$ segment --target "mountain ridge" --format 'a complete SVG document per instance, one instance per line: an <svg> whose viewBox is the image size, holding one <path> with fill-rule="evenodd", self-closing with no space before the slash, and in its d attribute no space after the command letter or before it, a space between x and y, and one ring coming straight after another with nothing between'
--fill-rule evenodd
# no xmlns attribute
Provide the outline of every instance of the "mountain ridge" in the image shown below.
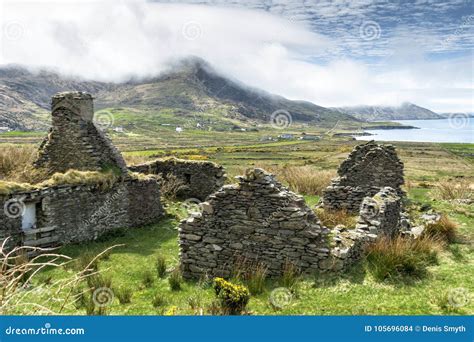
<svg viewBox="0 0 474 342"><path fill-rule="evenodd" d="M366 105L342 107L332 107L330 108L352 116L360 120L368 122L392 120L418 120L439 119L443 119L443 116L428 109L408 102L405 102L398 106L372 106Z"/></svg>
<svg viewBox="0 0 474 342"><path fill-rule="evenodd" d="M324 126L330 126L339 120L358 122L352 116L305 101L294 101L254 88L249 87L238 81L217 73L207 62L197 58L188 58L176 63L171 70L161 75L144 79L134 79L121 83L111 83L82 80L60 75L50 71L41 71L33 73L16 65L0 69L0 125L19 130L44 130L49 120L49 105L51 96L60 91L84 91L94 94L96 109L123 107L156 110L170 109L177 115L188 115L210 111L216 112L224 118L235 120L269 123L272 113L281 110L289 112L293 121Z"/></svg>

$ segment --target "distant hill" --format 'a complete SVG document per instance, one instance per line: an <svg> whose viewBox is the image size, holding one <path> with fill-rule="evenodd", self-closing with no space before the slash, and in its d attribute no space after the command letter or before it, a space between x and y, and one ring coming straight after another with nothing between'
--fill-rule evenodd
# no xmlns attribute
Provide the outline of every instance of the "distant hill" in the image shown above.
<svg viewBox="0 0 474 342"><path fill-rule="evenodd" d="M417 120L438 119L442 119L443 116L430 110L411 103L404 103L399 106L361 106L347 107L331 108L342 113L351 115L358 119L365 121L376 121L399 120Z"/></svg>
<svg viewBox="0 0 474 342"><path fill-rule="evenodd" d="M58 91L84 91L94 94L96 109L107 108L130 108L150 112L168 111L172 115L185 116L203 113L211 113L216 117L234 122L251 122L268 123L273 112L281 110L290 112L293 121L329 127L339 120L348 121L358 121L350 115L302 101L294 101L253 88L219 74L205 61L195 58L190 58L177 63L170 71L160 76L143 80L134 80L118 84L88 81L69 78L47 71L32 73L20 67L11 67L0 69L0 126L4 126L17 130L44 130L49 120L50 97Z"/></svg>

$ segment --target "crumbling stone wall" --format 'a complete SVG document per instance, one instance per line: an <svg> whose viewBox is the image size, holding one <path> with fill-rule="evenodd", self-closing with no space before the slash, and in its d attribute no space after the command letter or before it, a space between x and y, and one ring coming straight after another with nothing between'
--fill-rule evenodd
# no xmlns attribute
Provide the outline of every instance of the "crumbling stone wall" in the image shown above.
<svg viewBox="0 0 474 342"><path fill-rule="evenodd" d="M320 269L319 263L329 255L327 236L328 230L322 227L314 212L305 204L304 199L285 188L270 174L261 169L249 170L245 177L239 177L239 184L227 185L208 197L207 202L201 203L202 213L197 213L180 223L179 230L180 257L183 274L187 278L197 278L204 275L228 277L234 269L236 261L243 258L249 261L260 262L266 265L270 276L280 275L286 262L292 263L305 272L313 272Z"/></svg>
<svg viewBox="0 0 474 342"><path fill-rule="evenodd" d="M360 210L358 222L356 228L361 229L373 234L382 235L393 237L399 233L402 207L401 199L393 188L389 187L385 187L372 197L366 197L363 201Z"/></svg>
<svg viewBox="0 0 474 342"><path fill-rule="evenodd" d="M27 204L32 203L36 205L36 214L38 225L34 228L39 232L37 237L58 244L89 241L95 239L108 231L120 228L133 228L157 222L164 214L160 199L159 186L155 179L145 180L128 179L117 183L110 190L101 190L98 186L92 185L68 186L58 186L0 197L0 201L4 210L0 210L0 242L7 237L11 238L10 245L21 245L27 238L22 230L22 212ZM18 210L13 209L12 205L16 206Z"/></svg>
<svg viewBox="0 0 474 342"><path fill-rule="evenodd" d="M402 206L401 199L393 188L385 187L372 197L366 197L363 201L359 213L358 222L355 229L337 228L332 231L333 241L335 247L331 249L331 256L327 261L327 267L336 270L340 270L345 269L361 258L367 245L373 242L378 238L382 236L393 238L403 232L402 222L404 218L402 211Z"/></svg>
<svg viewBox="0 0 474 342"><path fill-rule="evenodd" d="M167 181L172 174L183 184L177 194L178 198L185 199L195 198L203 201L209 195L216 191L223 186L226 180L226 175L223 167L214 163L205 161L192 161L173 158L160 159L147 163L129 167L131 171L147 174L161 174L163 178L163 182Z"/></svg>
<svg viewBox="0 0 474 342"><path fill-rule="evenodd" d="M323 206L328 209L345 209L351 212L357 212L364 198L373 196L383 187L390 186L401 196L404 192L400 189L404 182L403 171L403 163L399 160L394 145L378 145L373 141L355 147L348 157L340 166L338 170L338 177L333 180L330 186L324 190L322 202Z"/></svg>
<svg viewBox="0 0 474 342"><path fill-rule="evenodd" d="M103 132L96 127L93 122L93 99L91 95L81 92L59 93L52 97L52 126L48 135L41 144L38 157L34 164L37 167L46 169L51 174L57 172L63 173L70 169L86 171L99 170L107 168L116 168L124 174L128 171L122 157Z"/></svg>

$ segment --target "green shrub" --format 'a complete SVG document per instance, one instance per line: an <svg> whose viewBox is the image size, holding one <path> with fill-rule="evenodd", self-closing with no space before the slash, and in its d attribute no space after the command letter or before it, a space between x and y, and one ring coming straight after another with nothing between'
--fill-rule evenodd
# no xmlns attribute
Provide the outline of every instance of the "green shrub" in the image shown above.
<svg viewBox="0 0 474 342"><path fill-rule="evenodd" d="M398 237L391 239L384 237L379 239L374 243L368 246L366 257L368 271L373 275L375 279L382 281L386 279L399 279L405 277L411 277L420 278L426 275L428 266L432 265L437 263L437 253L440 247L438 240L428 237L423 237L416 239Z"/></svg>
<svg viewBox="0 0 474 342"><path fill-rule="evenodd" d="M455 242L457 233L457 228L456 224L449 219L446 215L442 215L439 221L428 224L425 227L423 234L435 238L440 239L446 242L451 243Z"/></svg>
<svg viewBox="0 0 474 342"><path fill-rule="evenodd" d="M166 271L167 268L166 261L165 257L161 256L158 256L156 265L157 273L159 278L164 278Z"/></svg>
<svg viewBox="0 0 474 342"><path fill-rule="evenodd" d="M124 287L120 287L120 288L115 289L114 293L115 295L119 300L120 304L126 304L131 302L131 300L133 293L132 289Z"/></svg>
<svg viewBox="0 0 474 342"><path fill-rule="evenodd" d="M223 314L237 315L241 314L245 309L247 305L250 298L249 290L245 286L239 285L234 284L225 280L221 278L214 278L214 287L215 293L220 303Z"/></svg>
<svg viewBox="0 0 474 342"><path fill-rule="evenodd" d="M148 270L142 274L142 284L147 288L153 286L154 282L154 276L152 272Z"/></svg>
<svg viewBox="0 0 474 342"><path fill-rule="evenodd" d="M170 289L173 291L177 291L181 290L181 285L183 280L182 277L180 269L177 267L172 271L168 280L169 281Z"/></svg>

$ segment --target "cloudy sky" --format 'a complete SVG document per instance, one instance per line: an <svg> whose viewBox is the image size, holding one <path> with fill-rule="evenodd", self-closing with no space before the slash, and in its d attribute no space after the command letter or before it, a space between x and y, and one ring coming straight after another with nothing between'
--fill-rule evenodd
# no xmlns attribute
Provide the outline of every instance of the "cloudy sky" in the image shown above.
<svg viewBox="0 0 474 342"><path fill-rule="evenodd" d="M324 106L341 106L365 104L393 105L409 101L439 112L463 111L474 112L473 87L474 4L472 0L435 1L431 0L403 1L339 0L335 1L275 0L201 0L148 2L144 0L117 1L107 0L0 0L0 64L21 64L33 69L52 68L62 73L103 81L122 81L129 78L156 75L168 69L171 62L190 55L200 56L209 62L219 71L250 85L294 99L308 100Z"/></svg>

